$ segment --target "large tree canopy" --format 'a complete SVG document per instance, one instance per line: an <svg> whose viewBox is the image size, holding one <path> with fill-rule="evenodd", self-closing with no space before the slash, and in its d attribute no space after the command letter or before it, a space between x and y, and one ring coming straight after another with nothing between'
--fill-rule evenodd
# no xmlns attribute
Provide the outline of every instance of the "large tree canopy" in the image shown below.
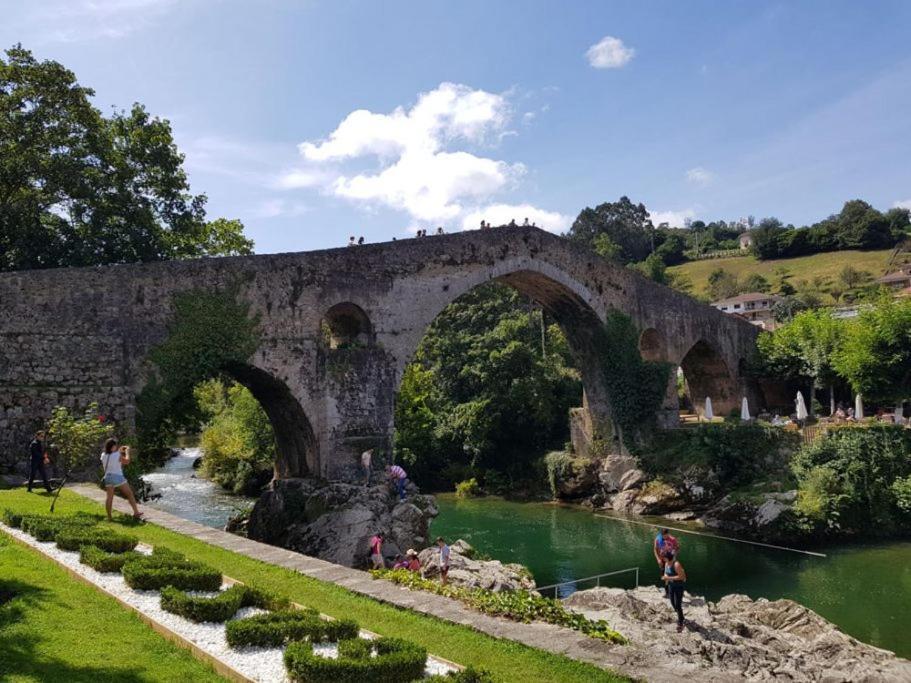
<svg viewBox="0 0 911 683"><path fill-rule="evenodd" d="M6 59L0 58L0 270L9 270L158 260L199 256L252 253L252 242L244 237L240 221L205 221L206 195L192 193L168 121L151 116L139 103L130 110L105 117L89 102L94 92L78 83L74 74L56 61L37 61L30 51L17 46L6 51Z"/></svg>
<svg viewBox="0 0 911 683"><path fill-rule="evenodd" d="M586 208L581 211L571 227L568 235L572 240L584 243L594 249L605 241L600 236L605 235L616 249L611 255L623 263L630 263L644 260L652 250L654 235L654 228L644 204L633 204L628 197L622 196L618 202L605 202L594 208Z"/></svg>

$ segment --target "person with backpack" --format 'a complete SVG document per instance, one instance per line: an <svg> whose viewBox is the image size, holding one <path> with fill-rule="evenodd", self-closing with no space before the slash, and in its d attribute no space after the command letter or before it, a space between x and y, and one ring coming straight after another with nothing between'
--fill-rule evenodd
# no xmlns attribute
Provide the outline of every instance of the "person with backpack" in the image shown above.
<svg viewBox="0 0 911 683"><path fill-rule="evenodd" d="M30 464L29 471L30 472L27 487L27 491L31 493L36 475L40 474L44 487L48 493L52 493L52 488L49 483L47 475L46 467L50 462L46 449L44 441L46 435L40 430L35 433L34 439L30 442L29 447Z"/></svg>
<svg viewBox="0 0 911 683"><path fill-rule="evenodd" d="M107 495L105 505L108 520L112 521L112 508L115 489L119 490L127 499L133 510L134 519L142 519L143 515L139 509L133 492L127 481L122 468L130 463L129 449L125 446L119 448L117 439L111 437L105 442L104 449L100 457L103 470L103 483Z"/></svg>

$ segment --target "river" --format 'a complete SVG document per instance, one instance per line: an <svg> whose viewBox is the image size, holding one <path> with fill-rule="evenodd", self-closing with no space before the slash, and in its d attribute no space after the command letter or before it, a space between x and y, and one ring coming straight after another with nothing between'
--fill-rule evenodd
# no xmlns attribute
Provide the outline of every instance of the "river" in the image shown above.
<svg viewBox="0 0 911 683"><path fill-rule="evenodd" d="M715 600L728 593L743 593L755 598L791 598L813 609L859 639L911 658L911 542L828 546L818 550L828 555L824 558L758 547L708 537L678 533L690 591ZM460 500L450 493L437 496L441 515L433 522L432 533L450 539L463 538L483 553L506 562L518 562L529 567L539 585L547 585L631 567L640 567L640 582L658 585L657 570L650 548L655 533L648 527L629 523L619 518L606 518L577 507L537 503L517 503L495 498ZM192 466L199 449L184 449L161 469L144 477L162 497L149 505L203 524L222 528L229 517L252 502L248 499L229 494L211 482L194 476ZM634 579L631 573L606 580L606 585L631 586Z"/></svg>

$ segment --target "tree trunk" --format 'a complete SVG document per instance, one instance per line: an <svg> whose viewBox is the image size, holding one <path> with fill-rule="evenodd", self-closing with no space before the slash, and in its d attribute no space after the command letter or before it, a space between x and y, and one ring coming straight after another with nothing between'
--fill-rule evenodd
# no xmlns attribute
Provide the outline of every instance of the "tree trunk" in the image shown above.
<svg viewBox="0 0 911 683"><path fill-rule="evenodd" d="M830 384L829 390L830 398L830 416L834 416L836 408L835 404L834 389L834 385Z"/></svg>

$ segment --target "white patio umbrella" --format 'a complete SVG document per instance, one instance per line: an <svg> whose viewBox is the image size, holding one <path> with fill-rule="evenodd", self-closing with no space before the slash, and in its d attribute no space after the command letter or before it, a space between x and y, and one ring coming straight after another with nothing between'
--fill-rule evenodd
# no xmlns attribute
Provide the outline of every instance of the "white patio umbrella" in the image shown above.
<svg viewBox="0 0 911 683"><path fill-rule="evenodd" d="M805 402L802 392L798 391L796 398L796 411L797 419L800 421L806 420L808 416L808 413Z"/></svg>
<svg viewBox="0 0 911 683"><path fill-rule="evenodd" d="M855 399L855 419L860 420L864 418L863 405L862 396L858 393Z"/></svg>
<svg viewBox="0 0 911 683"><path fill-rule="evenodd" d="M742 397L741 418L742 421L747 422L751 420L749 409L748 400L746 397Z"/></svg>
<svg viewBox="0 0 911 683"><path fill-rule="evenodd" d="M903 402L899 401L896 405L894 409L894 413L893 417L895 424L902 424L903 418Z"/></svg>
<svg viewBox="0 0 911 683"><path fill-rule="evenodd" d="M711 398L707 396L705 400L704 416L707 421L711 421L714 416L712 406Z"/></svg>

